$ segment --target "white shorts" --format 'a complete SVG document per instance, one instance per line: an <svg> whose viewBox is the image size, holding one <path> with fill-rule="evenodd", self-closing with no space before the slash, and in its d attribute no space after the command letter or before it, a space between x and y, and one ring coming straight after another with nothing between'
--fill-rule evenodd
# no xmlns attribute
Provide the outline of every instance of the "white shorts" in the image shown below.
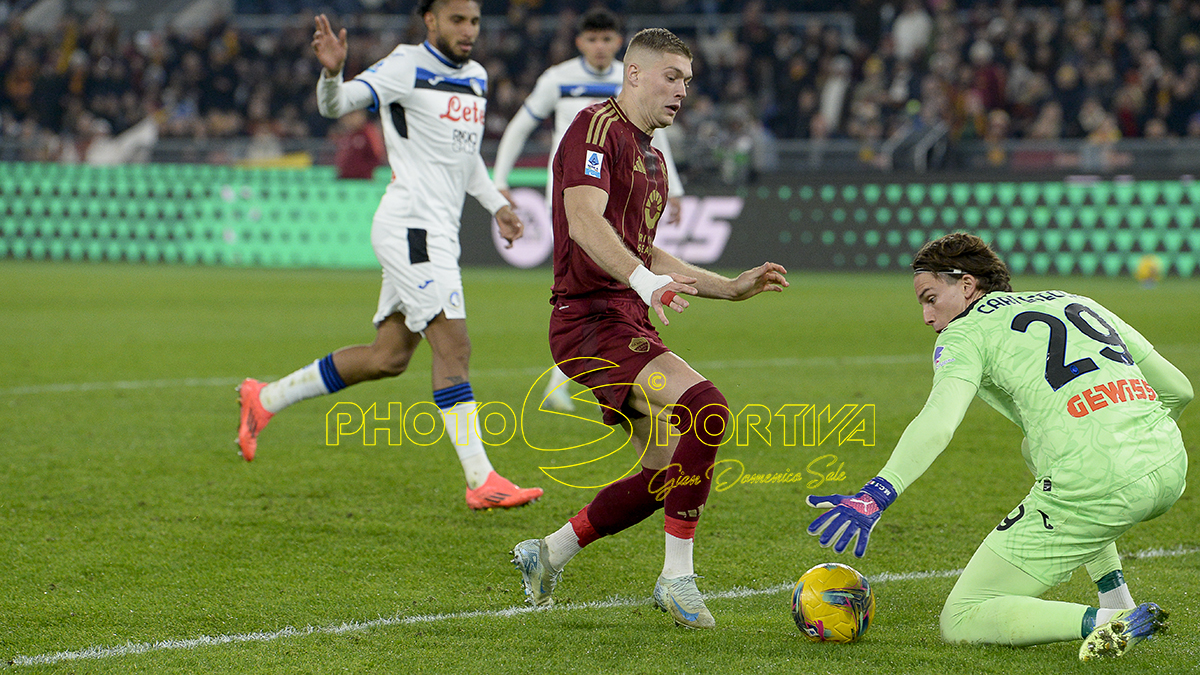
<svg viewBox="0 0 1200 675"><path fill-rule="evenodd" d="M436 316L443 312L448 319L466 319L461 273L458 262L460 250L457 240L428 231L421 222L389 219L385 225L377 216L372 227L372 245L377 259L382 267L382 283L378 307L373 322L377 326L390 315L399 312L405 316L405 326L414 333L421 333Z"/></svg>

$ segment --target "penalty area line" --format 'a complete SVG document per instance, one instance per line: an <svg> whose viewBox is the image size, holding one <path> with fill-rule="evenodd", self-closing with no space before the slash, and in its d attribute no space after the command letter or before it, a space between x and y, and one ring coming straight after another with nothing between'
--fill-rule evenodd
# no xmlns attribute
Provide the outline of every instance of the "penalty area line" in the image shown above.
<svg viewBox="0 0 1200 675"><path fill-rule="evenodd" d="M525 605L498 610L479 610L450 613L386 617L369 620L300 628L289 626L277 630L136 643L107 647L95 646L80 650L49 653L32 656L16 656L7 663L11 666L51 665L66 661L95 660L161 651L189 650L201 647L241 643L268 642L285 638L354 633L379 628L477 618L504 618L536 612L560 612L627 607L652 604L652 600L645 597L625 597L615 596L605 600L557 605L543 610ZM759 588L736 587L728 590L703 593L705 599L737 599L783 593L792 589L794 584L788 583ZM885 572L867 576L872 584L960 576L962 569L896 573ZM1200 547L1180 547L1170 549L1157 548L1124 554L1122 558L1136 560L1185 556L1200 552Z"/></svg>

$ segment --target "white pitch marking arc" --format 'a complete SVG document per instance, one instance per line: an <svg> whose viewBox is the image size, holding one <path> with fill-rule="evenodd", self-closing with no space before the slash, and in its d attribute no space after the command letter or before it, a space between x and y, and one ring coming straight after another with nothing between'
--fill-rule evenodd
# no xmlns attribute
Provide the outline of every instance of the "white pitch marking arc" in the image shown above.
<svg viewBox="0 0 1200 675"><path fill-rule="evenodd" d="M128 644L111 647L95 646L80 650L49 653L32 656L15 656L9 664L15 666L51 665L66 661L104 659L160 651L183 650L237 643L268 642L284 638L317 635L335 635L364 631L376 628L479 618L503 618L540 611L560 612L637 606L651 604L650 598L613 597L607 600L559 605L546 609L523 606L503 609L409 616L383 617L371 620L347 622L325 626L307 626L299 629L289 626L273 631L221 635ZM884 573L868 576L873 584L892 582L955 577L962 573L961 569L897 573ZM739 587L724 591L705 593L705 599L734 599L783 593L792 589L794 585L789 583L758 589ZM1122 555L1127 559L1143 559L1184 556L1200 552L1200 547L1178 547L1171 549L1156 548Z"/></svg>

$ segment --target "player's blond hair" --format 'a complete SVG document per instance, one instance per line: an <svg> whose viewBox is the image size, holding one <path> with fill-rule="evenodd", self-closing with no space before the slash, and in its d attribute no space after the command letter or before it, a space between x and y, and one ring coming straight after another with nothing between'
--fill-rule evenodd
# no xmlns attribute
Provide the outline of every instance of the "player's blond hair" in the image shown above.
<svg viewBox="0 0 1200 675"><path fill-rule="evenodd" d="M969 274L976 278L978 286L984 293L995 291L1012 292L1009 270L1001 258L980 237L957 231L927 243L915 255L912 264L913 273L929 272L947 279Z"/></svg>
<svg viewBox="0 0 1200 675"><path fill-rule="evenodd" d="M631 39L626 54L641 50L657 54L676 54L685 57L690 60L694 57L685 42L673 33L665 28L648 28L640 31Z"/></svg>

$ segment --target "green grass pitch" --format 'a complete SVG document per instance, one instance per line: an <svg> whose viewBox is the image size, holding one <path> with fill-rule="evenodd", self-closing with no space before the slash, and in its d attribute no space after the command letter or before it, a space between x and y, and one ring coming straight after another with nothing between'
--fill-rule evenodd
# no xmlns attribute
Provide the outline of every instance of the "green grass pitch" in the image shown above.
<svg viewBox="0 0 1200 675"><path fill-rule="evenodd" d="M583 420L538 413L523 400L549 362L545 335L549 271L467 270L474 391L480 401L497 402L490 430L513 439L489 451L496 467L520 484L545 487L541 502L513 511L471 513L464 505L461 473L448 442L364 445L362 434L327 438L326 415L336 403L414 406L413 430L421 430L420 403L431 400L428 350L422 348L407 374L296 405L279 415L262 435L257 459L248 465L235 454L235 384L243 377L276 378L343 345L370 342L379 275L368 271L282 271L158 266L6 263L0 267L0 669L16 672L145 673L513 672L644 673L949 673L1200 672L1200 548L1197 461L1190 472L1192 488L1166 516L1136 528L1120 541L1127 577L1136 600L1154 600L1171 612L1172 631L1113 663L1079 664L1076 642L1020 649L946 646L938 636L938 614L959 570L985 535L1029 490L1016 427L977 401L946 453L882 518L863 561L822 549L802 530L815 513L801 501L807 493L852 492L876 472L929 391L934 334L923 326L907 275L825 275L792 270L790 290L735 304L700 300L662 332L667 344L720 387L735 411L754 404L774 413L789 405L854 411L860 429L825 422L819 444L789 444L777 420L769 442L753 433L724 446L718 458L738 461L746 474L800 474L801 482L735 484L712 494L697 539L696 564L719 628L708 633L682 630L651 606L650 593L663 559L661 517L589 547L568 566L553 611L527 611L507 552L516 541L552 532L591 498L595 490L577 488L616 478L636 460L629 448L586 466L542 473L597 457L617 447L611 437L573 450L547 451L597 440L604 428ZM1200 384L1200 280L1171 279L1148 291L1127 279L1017 278L1017 290L1059 288L1092 296L1138 327L1167 358ZM812 644L798 634L788 610L790 584L811 565L829 560L845 561L876 581L877 621L861 642L847 646ZM1094 603L1094 586L1081 571L1048 597ZM1180 420L1193 459L1200 427L1200 403Z"/></svg>

